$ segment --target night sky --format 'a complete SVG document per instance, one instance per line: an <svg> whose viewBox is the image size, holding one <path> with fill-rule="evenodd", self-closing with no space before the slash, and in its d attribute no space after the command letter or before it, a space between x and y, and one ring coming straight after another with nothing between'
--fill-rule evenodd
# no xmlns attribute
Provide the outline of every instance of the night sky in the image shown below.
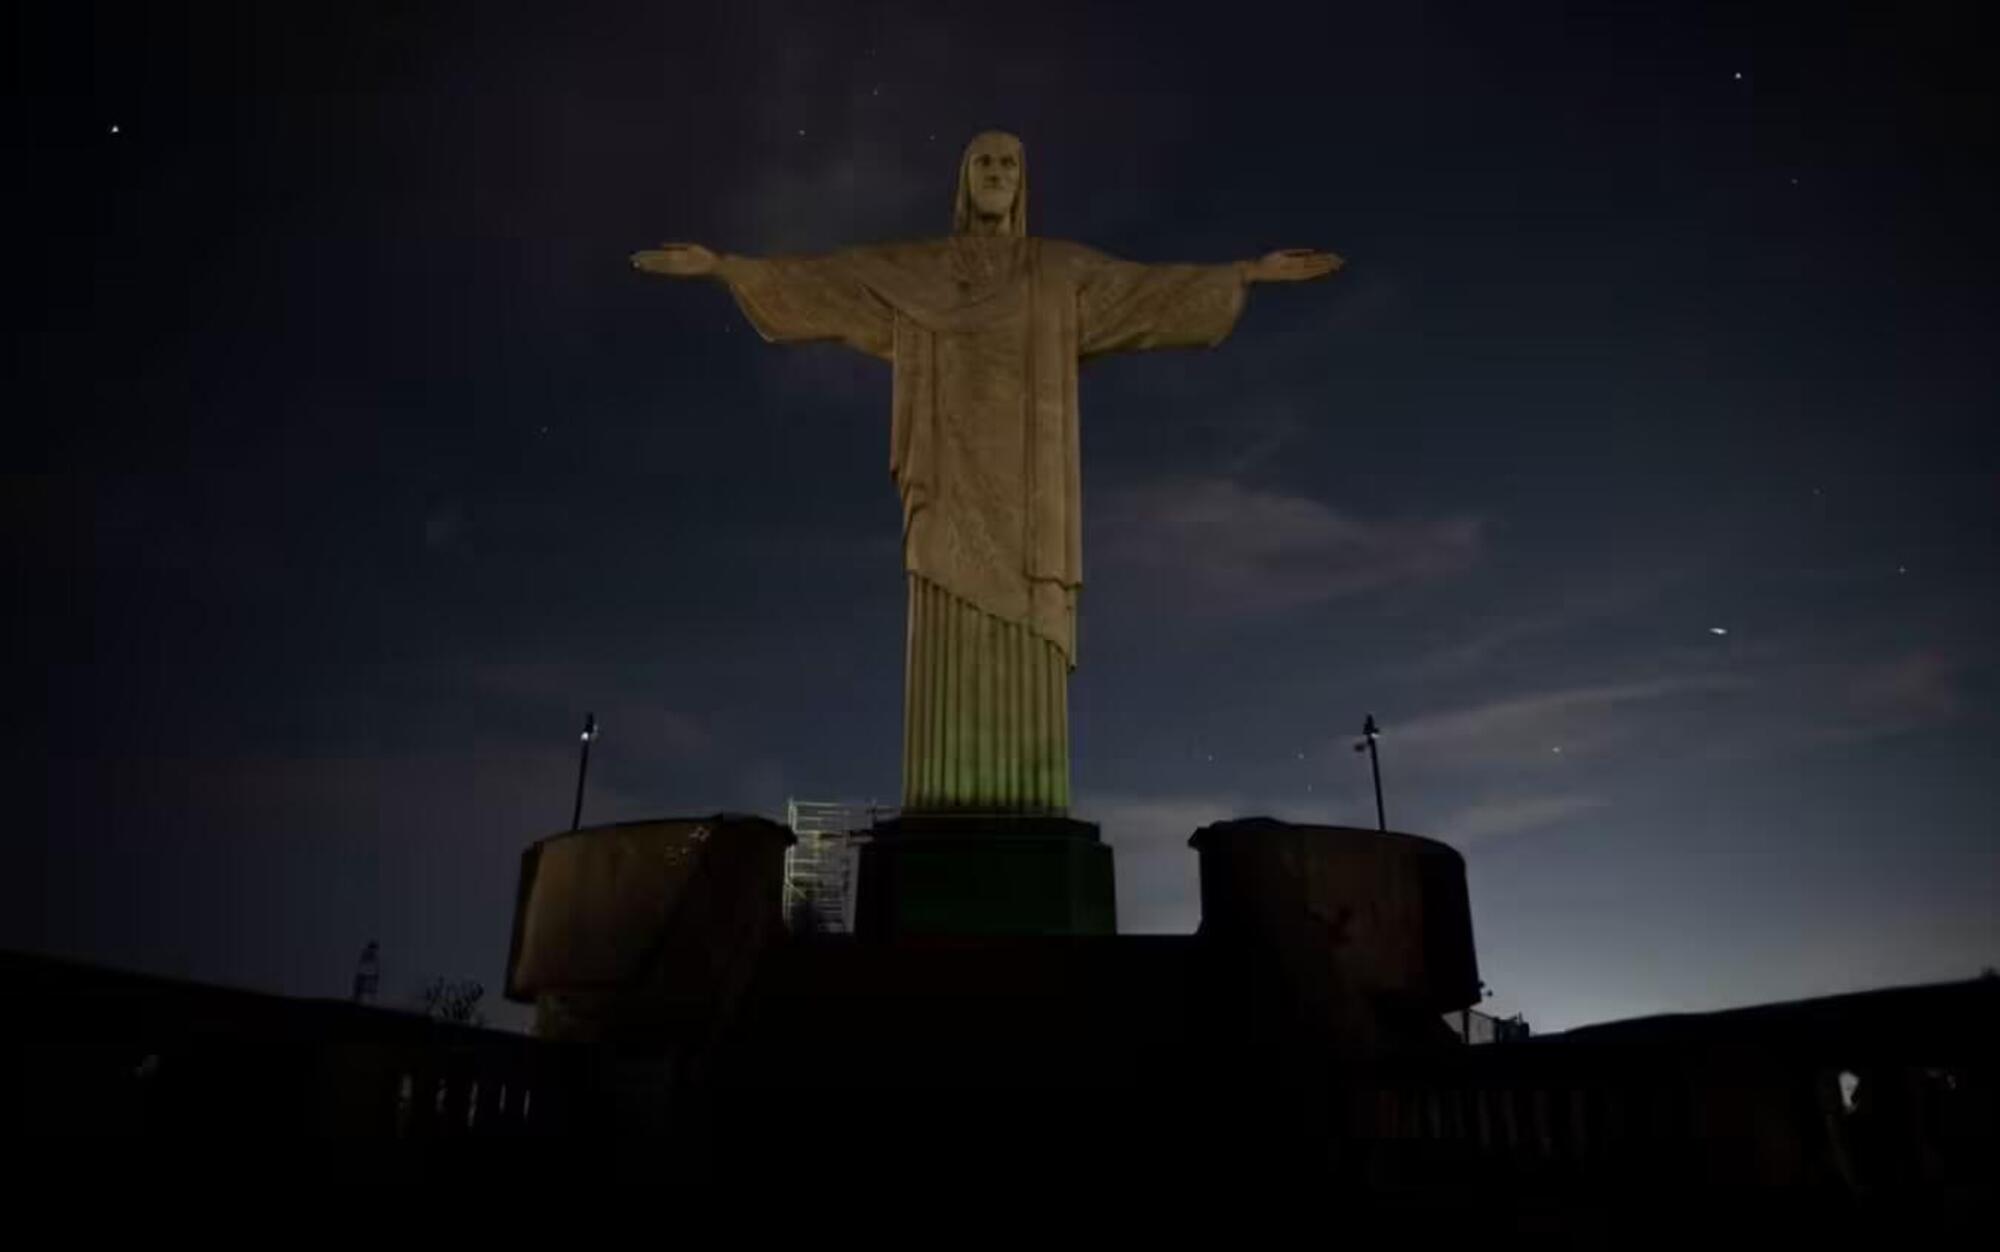
<svg viewBox="0 0 2000 1252"><path fill-rule="evenodd" d="M782 817L786 797L893 801L898 791L904 592L887 458L888 367L833 345L765 345L719 287L635 275L625 255L668 239L765 254L945 233L958 151L982 127L1025 139L1033 231L1138 260L1227 261L1290 246L1337 250L1350 268L1325 282L1255 288L1236 334L1215 352L1138 354L1092 364L1082 380L1086 583L1074 703L1076 812L1115 842L1124 929L1187 932L1197 921L1192 829L1247 814L1373 825L1367 764L1350 749L1365 712L1379 717L1390 823L1462 848L1492 1005L1540 1028L1974 974L2000 962L2000 505L1996 77L1965 7L1461 4L1048 6L285 4L21 8L10 118L16 319L7 490L15 698L7 701L17 815L0 841L0 945L291 994L343 996L363 942L381 941L385 1003L442 974L501 984L520 849L567 824L583 715L601 718L586 821L744 809Z"/></svg>

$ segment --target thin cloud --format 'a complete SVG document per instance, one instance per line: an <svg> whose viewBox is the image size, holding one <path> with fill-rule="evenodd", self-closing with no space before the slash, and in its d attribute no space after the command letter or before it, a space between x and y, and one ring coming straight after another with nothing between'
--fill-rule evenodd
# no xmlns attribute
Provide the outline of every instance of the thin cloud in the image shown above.
<svg viewBox="0 0 2000 1252"><path fill-rule="evenodd" d="M737 215L754 247L770 251L829 249L884 238L910 216L912 204L933 204L937 222L930 234L947 234L955 153L917 152L876 140L844 139L813 152L804 144L798 153L777 157L743 194Z"/></svg>
<svg viewBox="0 0 2000 1252"><path fill-rule="evenodd" d="M1939 651L1919 651L1859 669L1848 681L1844 697L1854 716L1886 733L1944 724L1957 718L1963 706L1956 663Z"/></svg>
<svg viewBox="0 0 2000 1252"><path fill-rule="evenodd" d="M1192 612L1233 616L1271 614L1391 586L1423 583L1457 575L1475 564L1481 548L1482 521L1474 517L1364 521L1340 513L1309 497L1255 489L1228 478L1172 480L1114 493L1096 534L1100 557L1115 574L1135 574L1180 584Z"/></svg>
<svg viewBox="0 0 2000 1252"><path fill-rule="evenodd" d="M1584 755L1639 734L1645 726L1633 716L1636 709L1686 697L1739 690L1749 684L1741 678L1718 675L1692 675L1546 691L1422 717L1387 729L1384 740L1392 739L1399 749L1421 749L1440 761L1478 762L1550 755L1558 748L1571 755Z"/></svg>
<svg viewBox="0 0 2000 1252"><path fill-rule="evenodd" d="M1565 636L1577 629L1629 615L1656 600L1685 574L1655 574L1590 592L1567 591L1553 597L1559 607L1491 620L1479 626L1476 631L1419 658L1406 671L1410 677L1444 677L1461 675L1488 665L1522 647Z"/></svg>
<svg viewBox="0 0 2000 1252"><path fill-rule="evenodd" d="M1960 722L1974 706L1966 696L1961 662L1941 650L1920 650L1877 661L1817 661L1774 667L1761 684L1770 696L1723 728L1713 728L1682 750L1685 757L1717 761L1740 762L1833 746L1863 744L1939 728Z"/></svg>
<svg viewBox="0 0 2000 1252"><path fill-rule="evenodd" d="M917 206L931 208L929 234L947 234L958 146L968 135L940 136L941 143L913 142L910 131L886 131L870 116L881 109L880 87L891 66L929 57L939 62L949 54L946 32L930 23L914 20L881 33L890 46L867 48L857 32L835 28L826 33L843 47L812 38L780 39L753 94L758 104L758 133L777 136L776 146L754 162L755 175L737 193L729 221L742 225L746 246L765 252L824 250L906 234ZM852 83L870 79L867 91L854 90Z"/></svg>
<svg viewBox="0 0 2000 1252"><path fill-rule="evenodd" d="M1364 278L1342 280L1341 298L1329 302L1325 311L1312 320L1314 329L1323 334L1346 334L1383 329L1407 318L1414 303L1411 286L1397 279L1374 275Z"/></svg>
<svg viewBox="0 0 2000 1252"><path fill-rule="evenodd" d="M574 713L585 706L596 715L607 734L616 733L626 755L682 758L700 755L714 747L714 737L702 719L645 698L642 692L635 692L632 674L605 668L542 663L486 665L474 671L471 685L487 695L506 697L532 705Z"/></svg>
<svg viewBox="0 0 2000 1252"><path fill-rule="evenodd" d="M209 814L219 832L261 832L264 837L378 842L391 837L446 842L463 850L489 840L510 848L562 828L569 817L577 764L564 744L541 749L491 741L416 755L359 754L273 755L184 759L156 771L159 778L184 789L179 809ZM631 816L644 810L643 799L599 780L590 789L591 820L610 820L605 815Z"/></svg>
<svg viewBox="0 0 2000 1252"><path fill-rule="evenodd" d="M1128 854L1145 855L1183 846L1196 829L1209 823L1243 815L1241 798L1231 793L1203 796L1085 796L1076 809L1099 824L1107 841Z"/></svg>
<svg viewBox="0 0 2000 1252"><path fill-rule="evenodd" d="M1239 797L1227 794L1207 796L1081 796L1075 811L1098 823L1116 858L1117 909L1120 933L1186 934L1195 931L1200 919L1198 862L1187 841L1196 828L1242 814Z"/></svg>
<svg viewBox="0 0 2000 1252"><path fill-rule="evenodd" d="M1534 831L1555 825L1568 819L1607 807L1609 800L1600 796L1585 794L1555 794L1486 798L1452 813L1437 823L1433 834L1458 846L1472 842Z"/></svg>

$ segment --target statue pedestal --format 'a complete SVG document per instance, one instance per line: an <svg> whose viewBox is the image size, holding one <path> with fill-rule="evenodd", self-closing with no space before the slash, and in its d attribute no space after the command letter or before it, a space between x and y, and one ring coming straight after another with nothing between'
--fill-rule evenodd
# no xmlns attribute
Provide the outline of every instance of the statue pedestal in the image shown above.
<svg viewBox="0 0 2000 1252"><path fill-rule="evenodd" d="M1109 935L1117 933L1112 850L1099 840L1097 825L1060 816L1001 814L911 813L876 824L860 850L854 930L865 939L916 936Z"/></svg>

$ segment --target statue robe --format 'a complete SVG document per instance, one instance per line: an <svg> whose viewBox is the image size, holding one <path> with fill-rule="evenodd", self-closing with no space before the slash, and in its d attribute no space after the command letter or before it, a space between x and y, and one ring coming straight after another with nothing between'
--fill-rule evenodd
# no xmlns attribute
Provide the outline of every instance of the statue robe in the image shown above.
<svg viewBox="0 0 2000 1252"><path fill-rule="evenodd" d="M1117 260L1076 244L1031 238L954 235L946 239L855 248L819 257L725 258L719 271L754 327L773 343L835 339L894 365L890 471L902 499L904 560L911 587L906 683L904 808L914 810L1064 811L1068 803L1067 675L1076 657L1076 602L1082 581L1077 376L1079 361L1115 351L1215 345L1229 334L1242 308L1246 286L1237 265L1143 265Z"/></svg>

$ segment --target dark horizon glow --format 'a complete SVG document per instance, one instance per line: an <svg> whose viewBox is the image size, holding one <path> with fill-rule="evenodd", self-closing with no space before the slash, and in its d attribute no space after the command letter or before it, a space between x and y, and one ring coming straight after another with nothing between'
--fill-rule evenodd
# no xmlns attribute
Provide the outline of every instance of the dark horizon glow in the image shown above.
<svg viewBox="0 0 2000 1252"><path fill-rule="evenodd" d="M636 276L625 255L670 239L763 254L945 233L964 140L996 125L1024 138L1039 232L1141 260L1244 260L1282 246L1331 248L1351 266L1329 282L1256 288L1236 335L1213 353L1107 359L1083 375L1084 561L1073 808L1115 841L1126 929L1191 930L1196 826L1251 813L1373 827L1374 793L1354 728L1375 712L1389 822L1465 851L1483 979L1538 1028L1973 975L2000 962L2000 661L1995 89L1960 9L1657 5L1613 14L1523 6L1186 7L983 11L785 3L522 12L488 6L32 6L14 130L34 222L14 240L31 296L15 367L29 429L9 479L26 690L12 715L31 818L8 833L2 945L296 995L345 996L364 942L381 941L382 1002L409 1004L435 976L501 981L519 851L570 817L580 719L596 713L586 822L896 796L904 603L887 461L888 370L837 348L764 345L719 288Z"/></svg>

